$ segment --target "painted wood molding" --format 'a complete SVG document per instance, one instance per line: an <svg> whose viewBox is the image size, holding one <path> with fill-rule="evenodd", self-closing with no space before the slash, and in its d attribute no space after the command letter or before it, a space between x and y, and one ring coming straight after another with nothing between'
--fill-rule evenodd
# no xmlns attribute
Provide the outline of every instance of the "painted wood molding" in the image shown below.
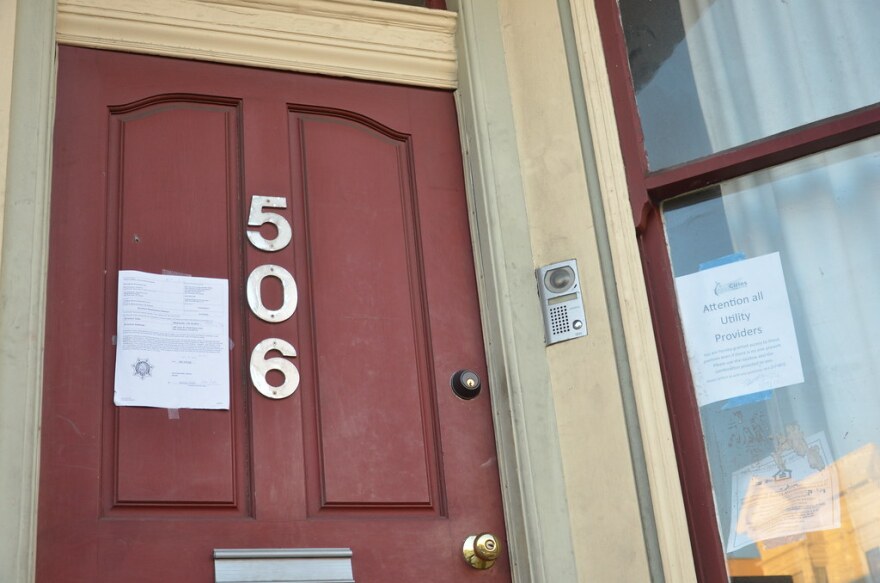
<svg viewBox="0 0 880 583"><path fill-rule="evenodd" d="M11 65L11 85L4 85L1 90L9 94L8 110L1 113L0 126L8 127L9 143L6 162L2 264L0 275L0 398L0 499L0 580L27 583L33 581L35 572L43 353L45 321L52 135L55 91L54 0L7 0L3 5L3 16L14 14L15 26L12 38L3 38L2 46L10 50L2 55L3 69Z"/></svg>
<svg viewBox="0 0 880 583"><path fill-rule="evenodd" d="M149 0L58 0L57 43L221 62L226 63L441 88L455 88L457 83L455 39L457 15L453 12L412 7L367 0Z"/></svg>
<svg viewBox="0 0 880 583"><path fill-rule="evenodd" d="M594 2L590 0L570 0L591 130L616 279L619 300L650 485L665 580L680 583L695 582L696 578L667 408L652 324L640 254L638 249L611 93Z"/></svg>
<svg viewBox="0 0 880 583"><path fill-rule="evenodd" d="M578 581L569 520L569 508L548 364L543 340L541 316L536 303L533 257L502 36L498 5L495 0L446 0L460 13L459 50L462 58L461 79L457 99L481 309L488 366L507 533L507 545L513 581L541 583Z"/></svg>
<svg viewBox="0 0 880 583"><path fill-rule="evenodd" d="M2 231L3 227L2 210L6 193L6 178L9 147L10 119L10 112L12 93L13 60L15 47L16 2L12 0L0 0L0 241L2 241Z"/></svg>

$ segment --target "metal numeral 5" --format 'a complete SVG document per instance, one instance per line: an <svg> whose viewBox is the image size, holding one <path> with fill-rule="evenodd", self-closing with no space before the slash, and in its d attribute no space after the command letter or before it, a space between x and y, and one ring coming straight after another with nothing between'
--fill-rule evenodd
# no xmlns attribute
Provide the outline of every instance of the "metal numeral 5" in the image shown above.
<svg viewBox="0 0 880 583"><path fill-rule="evenodd" d="M284 197L252 196L250 211L247 226L258 227L271 222L276 228L277 234L274 239L267 239L257 230L247 230L247 237L253 246L263 251L274 252L284 248L290 243L292 236L292 230L290 225L284 217L276 213L263 211L263 207L270 208L285 209L288 205Z"/></svg>

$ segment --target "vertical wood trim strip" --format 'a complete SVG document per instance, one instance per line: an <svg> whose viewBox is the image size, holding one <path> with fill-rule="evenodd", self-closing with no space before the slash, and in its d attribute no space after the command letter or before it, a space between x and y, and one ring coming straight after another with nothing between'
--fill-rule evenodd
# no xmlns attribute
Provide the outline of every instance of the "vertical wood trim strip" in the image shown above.
<svg viewBox="0 0 880 583"><path fill-rule="evenodd" d="M543 325L536 303L533 250L531 243L497 3L485 0L449 0L449 6L460 13L458 45L461 58L460 85L457 95L467 191L488 366L508 539L507 543L513 582L547 582L576 581L578 576L572 540L555 408L550 383L550 373L541 332Z"/></svg>
<svg viewBox="0 0 880 583"><path fill-rule="evenodd" d="M9 107L9 143L15 146L8 151L0 291L0 388L0 450L0 497L4 501L0 508L0 564L4 580L26 582L33 580L35 565L39 463L39 423L41 411L42 369L48 239L51 154L55 72L54 21L55 0L18 0L15 18L14 50L2 55L12 71Z"/></svg>
<svg viewBox="0 0 880 583"><path fill-rule="evenodd" d="M0 240L2 240L3 227L2 223L3 209L6 193L6 182L10 125L10 109L12 96L13 58L15 51L16 0L0 0L0 56L0 110Z"/></svg>
<svg viewBox="0 0 880 583"><path fill-rule="evenodd" d="M578 48L598 174L605 211L625 337L645 454L665 580L671 582L684 583L696 580L688 531L675 455L644 277L636 236L610 88L595 6L591 0L570 0Z"/></svg>

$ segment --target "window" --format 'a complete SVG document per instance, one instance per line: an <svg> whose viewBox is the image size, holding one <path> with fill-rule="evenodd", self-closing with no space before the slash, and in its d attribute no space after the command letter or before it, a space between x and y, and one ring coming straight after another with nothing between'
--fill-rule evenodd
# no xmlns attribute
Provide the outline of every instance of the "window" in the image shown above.
<svg viewBox="0 0 880 583"><path fill-rule="evenodd" d="M596 0L609 64L630 189L641 244L699 576L706 583L730 577L802 577L836 583L871 581L870 550L880 546L880 311L880 123L880 50L873 35L880 25L880 4L873 0L811 0L619 0Z"/></svg>
<svg viewBox="0 0 880 583"><path fill-rule="evenodd" d="M789 0L621 0L620 7L650 168L658 170L880 102L880 53L873 28L880 22L880 4L873 0L849 0L843 3L830 0L795 1Z"/></svg>

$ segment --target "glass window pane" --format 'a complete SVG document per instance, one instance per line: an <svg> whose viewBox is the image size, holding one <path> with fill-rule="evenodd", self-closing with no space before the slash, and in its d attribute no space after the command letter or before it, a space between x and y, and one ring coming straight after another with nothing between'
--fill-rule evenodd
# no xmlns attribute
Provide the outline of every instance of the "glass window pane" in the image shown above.
<svg viewBox="0 0 880 583"><path fill-rule="evenodd" d="M875 38L880 27L880 3L875 0L619 0L650 168L663 168L723 150L880 101L880 47Z"/></svg>
<svg viewBox="0 0 880 583"><path fill-rule="evenodd" d="M731 574L760 574L841 583L880 581L880 183L880 136L731 181L665 203L663 213L681 318L698 402L722 541Z"/></svg>

